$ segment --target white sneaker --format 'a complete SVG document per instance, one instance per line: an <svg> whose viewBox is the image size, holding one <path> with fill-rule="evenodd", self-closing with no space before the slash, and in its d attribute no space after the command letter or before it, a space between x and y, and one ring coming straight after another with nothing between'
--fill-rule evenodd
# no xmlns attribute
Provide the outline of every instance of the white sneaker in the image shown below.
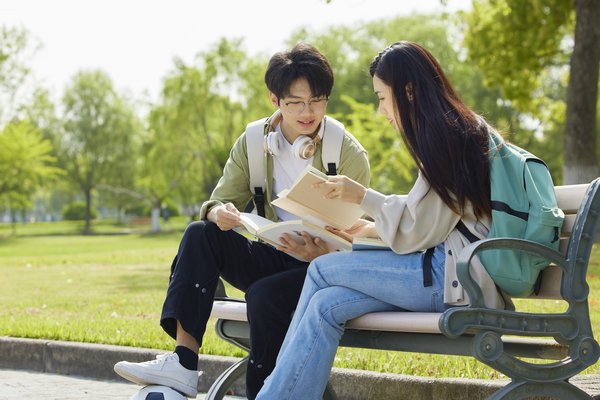
<svg viewBox="0 0 600 400"><path fill-rule="evenodd" d="M179 362L179 356L175 353L158 355L155 360L139 363L135 363L124 361L118 362L114 367L114 371L124 378L135 383L142 385L160 385L167 386L183 393L189 397L195 398L197 395L198 375L198 371L186 369Z"/></svg>

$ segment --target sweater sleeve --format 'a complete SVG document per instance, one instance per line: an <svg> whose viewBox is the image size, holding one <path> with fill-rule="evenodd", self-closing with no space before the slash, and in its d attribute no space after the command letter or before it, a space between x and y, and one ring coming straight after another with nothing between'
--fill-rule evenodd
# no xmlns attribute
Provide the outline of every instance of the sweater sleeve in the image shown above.
<svg viewBox="0 0 600 400"><path fill-rule="evenodd" d="M360 207L375 220L375 227L382 240L391 247L394 252L401 254L406 254L418 251L422 251L435 246L445 241L450 233L455 229L460 217L446 205L425 180L419 175L415 184L408 195L384 195L372 189L368 190Z"/></svg>
<svg viewBox="0 0 600 400"><path fill-rule="evenodd" d="M233 203L238 210L242 211L253 195L249 187L249 171L245 135L244 133L237 140L232 148L228 159L224 167L222 176L211 194L210 199L204 202L201 208L200 215L200 219L206 219L207 212L214 207L229 202Z"/></svg>
<svg viewBox="0 0 600 400"><path fill-rule="evenodd" d="M340 175L345 175L366 187L368 187L370 182L370 167L366 150L362 147L358 141L346 131L340 159L340 165L337 172Z"/></svg>

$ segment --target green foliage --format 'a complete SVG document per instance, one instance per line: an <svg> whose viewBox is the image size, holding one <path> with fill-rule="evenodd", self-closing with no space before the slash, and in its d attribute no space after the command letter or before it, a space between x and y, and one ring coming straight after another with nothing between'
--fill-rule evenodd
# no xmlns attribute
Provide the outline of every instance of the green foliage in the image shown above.
<svg viewBox="0 0 600 400"><path fill-rule="evenodd" d="M414 182L417 172L416 166L409 153L403 144L399 133L391 127L387 119L377 114L371 105L361 104L348 96L342 95L341 100L347 104L351 111L346 116L346 127L359 141L367 151L371 169L371 178L370 187L384 193L408 193Z"/></svg>
<svg viewBox="0 0 600 400"><path fill-rule="evenodd" d="M0 198L12 204L17 204L20 208L28 206L32 195L40 187L59 176L61 171L54 166L55 159L50 155L52 148L48 140L44 140L34 126L25 121L16 121L7 125L0 133Z"/></svg>
<svg viewBox="0 0 600 400"><path fill-rule="evenodd" d="M62 214L64 220L71 221L82 221L86 219L86 202L74 202L64 207ZM91 208L90 213L91 219L95 219L98 217L98 213L95 208Z"/></svg>
<svg viewBox="0 0 600 400"><path fill-rule="evenodd" d="M542 2L535 0L502 0L498 1L485 0L473 2L473 10L464 16L469 29L465 32L465 44L469 51L469 57L486 76L486 85L501 87L506 98L516 102L516 107L524 111L532 111L532 98L543 83L541 72L549 65L561 66L567 64L569 51L563 44L564 39L572 30L574 19L573 4L572 0L555 0Z"/></svg>
<svg viewBox="0 0 600 400"><path fill-rule="evenodd" d="M201 202L209 196L221 174L233 143L244 130L248 122L273 113L262 79L266 65L261 58L251 59L241 49L241 41L222 39L207 51L198 54L194 65L188 65L176 59L174 69L164 81L161 102L152 108L149 119L149 133L145 140L143 151L142 176L141 184L150 195L154 204L160 204L164 199L177 193L186 204Z"/></svg>
<svg viewBox="0 0 600 400"><path fill-rule="evenodd" d="M555 0L542 2L535 0L481 0L473 2L473 10L463 15L465 26L464 45L468 51L468 59L484 74L486 85L500 87L502 95L513 107L523 113L520 119L530 128L525 130L510 129L510 140L538 155L548 163L555 182L560 185L564 158L565 144L566 91L568 81L569 65L573 50L575 17L573 0ZM571 105L571 112L575 114L581 112ZM573 115L579 122L587 117ZM585 155L570 155L576 158ZM515 128L512 124L506 128Z"/></svg>
<svg viewBox="0 0 600 400"><path fill-rule="evenodd" d="M116 93L109 77L101 71L91 71L77 73L63 96L64 114L64 132L52 132L60 164L67 172L67 176L72 185L84 194L87 203L91 202L91 192L101 184L117 183L115 184L131 183L126 177L131 175L135 167L135 159L130 158L132 154L136 154L136 143L134 138L140 132L140 123L130 105ZM89 220L86 220L86 229L89 229Z"/></svg>
<svg viewBox="0 0 600 400"><path fill-rule="evenodd" d="M0 127L7 121L17 117L17 112L20 106L23 105L23 97L26 97L24 93L27 89L25 84L30 76L30 59L38 48L27 30L20 28L11 28L4 26L0 26Z"/></svg>

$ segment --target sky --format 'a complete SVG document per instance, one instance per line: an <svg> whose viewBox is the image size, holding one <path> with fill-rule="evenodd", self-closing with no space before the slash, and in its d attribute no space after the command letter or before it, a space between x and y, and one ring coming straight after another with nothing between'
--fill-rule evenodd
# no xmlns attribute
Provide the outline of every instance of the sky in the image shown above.
<svg viewBox="0 0 600 400"><path fill-rule="evenodd" d="M111 77L117 90L139 98L156 99L161 87L162 80L173 67L173 58L178 57L191 64L198 52L207 50L221 38L244 38L244 48L249 55L270 54L285 49L285 41L296 28L305 27L319 32L333 25L343 25L409 14L470 9L471 0L446 0L445 7L440 0L403 1L399 0L332 0L329 4L324 0L75 0L0 0L0 26L25 28L42 45L32 60L32 72L36 80L54 95L60 95L73 75L82 70L101 69Z"/></svg>

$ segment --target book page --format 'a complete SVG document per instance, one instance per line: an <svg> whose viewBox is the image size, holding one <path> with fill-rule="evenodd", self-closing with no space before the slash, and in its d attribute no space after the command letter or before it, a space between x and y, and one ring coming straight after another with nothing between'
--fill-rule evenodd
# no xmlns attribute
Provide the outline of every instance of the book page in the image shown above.
<svg viewBox="0 0 600 400"><path fill-rule="evenodd" d="M256 214L242 212L240 216L242 223L247 230L252 234L256 236L256 232L261 228L268 225L273 224L273 221L267 219Z"/></svg>
<svg viewBox="0 0 600 400"><path fill-rule="evenodd" d="M303 171L300 176L291 188L283 191L278 194L278 198L271 203L306 220L309 216L325 222L328 225L341 229L348 229L364 214L358 204L346 202L336 199L327 199L324 197L330 190L326 188L313 188L312 184L326 181L328 177L310 165L309 164Z"/></svg>
<svg viewBox="0 0 600 400"><path fill-rule="evenodd" d="M341 250L351 250L351 243L344 239L330 232L310 224L305 221L299 220L292 221L285 221L265 226L257 231L257 236L266 241L272 244L279 244L279 239L283 233L289 234L293 240L299 243L305 242L300 232L305 231L313 238L318 237L326 242L330 251Z"/></svg>

